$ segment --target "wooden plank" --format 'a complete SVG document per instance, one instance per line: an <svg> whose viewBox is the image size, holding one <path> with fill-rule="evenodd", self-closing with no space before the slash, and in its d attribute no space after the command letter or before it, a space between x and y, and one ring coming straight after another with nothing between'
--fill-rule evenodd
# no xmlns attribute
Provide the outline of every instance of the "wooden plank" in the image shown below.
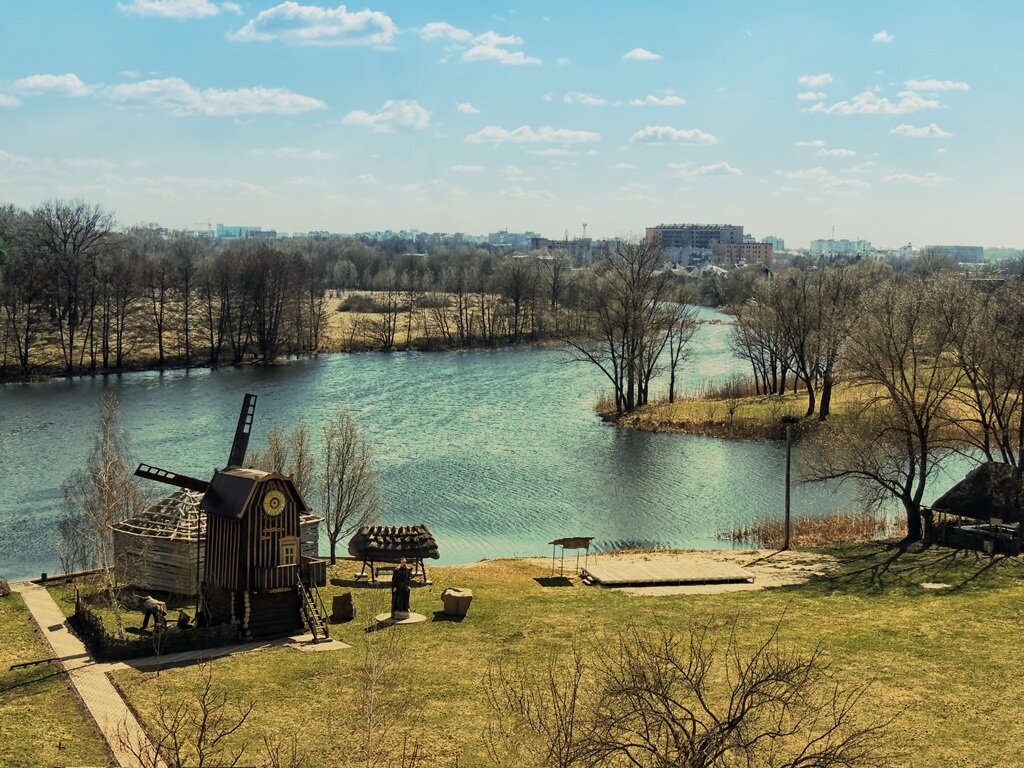
<svg viewBox="0 0 1024 768"><path fill-rule="evenodd" d="M671 561L660 560L654 561L629 560L609 557L587 566L582 573L584 577L604 586L624 586L726 583L748 583L754 580L753 573L738 566L697 558L688 558Z"/></svg>

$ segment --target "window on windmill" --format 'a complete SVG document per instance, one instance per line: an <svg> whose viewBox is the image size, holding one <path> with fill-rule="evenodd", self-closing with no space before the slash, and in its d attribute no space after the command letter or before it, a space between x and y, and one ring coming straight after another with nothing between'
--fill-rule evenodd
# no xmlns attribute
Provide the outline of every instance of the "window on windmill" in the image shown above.
<svg viewBox="0 0 1024 768"><path fill-rule="evenodd" d="M280 542L280 559L279 564L282 566L290 566L298 564L299 541L299 537L283 537Z"/></svg>

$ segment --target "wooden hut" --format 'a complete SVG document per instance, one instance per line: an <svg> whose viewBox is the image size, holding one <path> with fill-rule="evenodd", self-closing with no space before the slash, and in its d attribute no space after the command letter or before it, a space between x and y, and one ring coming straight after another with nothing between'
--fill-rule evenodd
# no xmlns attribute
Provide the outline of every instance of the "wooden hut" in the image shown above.
<svg viewBox="0 0 1024 768"><path fill-rule="evenodd" d="M119 582L133 585L143 590L184 595L195 595L203 560L205 517L199 510L203 494L180 488L136 516L112 526L115 565Z"/></svg>
<svg viewBox="0 0 1024 768"><path fill-rule="evenodd" d="M393 565L404 559L414 568L414 576L418 570L424 581L428 580L424 562L426 558L439 559L439 552L435 539L425 525L405 526L375 526L361 526L349 542L348 549L350 555L362 561L363 567L362 576L368 567L371 579L376 580L378 564L382 563Z"/></svg>
<svg viewBox="0 0 1024 768"><path fill-rule="evenodd" d="M141 590L182 595L195 595L197 586L203 580L206 527L206 513L201 509L204 493L181 488L134 517L112 526L115 561L119 582L133 585ZM299 550L302 557L311 559L319 557L319 524L324 520L306 510L299 514Z"/></svg>
<svg viewBox="0 0 1024 768"><path fill-rule="evenodd" d="M986 462L973 469L960 481L931 505L931 510L937 514L937 531L939 541L953 546L1019 553L1021 545L1021 524L1024 520L1024 492L1016 469L1008 464L996 462Z"/></svg>

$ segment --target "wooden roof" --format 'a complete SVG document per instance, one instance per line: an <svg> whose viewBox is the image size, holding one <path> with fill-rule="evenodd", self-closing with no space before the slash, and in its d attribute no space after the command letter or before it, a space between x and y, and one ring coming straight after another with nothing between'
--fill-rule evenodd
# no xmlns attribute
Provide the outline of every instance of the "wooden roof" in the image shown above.
<svg viewBox="0 0 1024 768"><path fill-rule="evenodd" d="M986 462L971 470L964 478L929 506L934 510L979 520L998 518L1008 522L1024 521L1022 510L1024 495L1014 467L1004 463Z"/></svg>
<svg viewBox="0 0 1024 768"><path fill-rule="evenodd" d="M259 486L270 480L278 480L284 483L297 501L300 514L309 511L307 504L290 477L277 473L245 468L235 468L216 472L208 487L202 503L202 510L207 513L230 518L239 518L250 503Z"/></svg>
<svg viewBox="0 0 1024 768"><path fill-rule="evenodd" d="M205 517L200 511L203 494L185 489L179 489L146 509L138 515L113 525L113 530L127 535L176 540L186 542L195 542L205 534Z"/></svg>
<svg viewBox="0 0 1024 768"><path fill-rule="evenodd" d="M424 524L413 526L365 526L360 528L349 542L348 549L350 555L366 560L407 558L412 559L439 558L439 551L435 540Z"/></svg>

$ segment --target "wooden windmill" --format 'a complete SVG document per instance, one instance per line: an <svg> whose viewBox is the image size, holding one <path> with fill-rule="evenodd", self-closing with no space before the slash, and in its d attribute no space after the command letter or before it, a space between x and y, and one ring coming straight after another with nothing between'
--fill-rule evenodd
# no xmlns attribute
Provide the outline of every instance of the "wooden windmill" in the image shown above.
<svg viewBox="0 0 1024 768"><path fill-rule="evenodd" d="M244 467L257 396L245 394L227 465L207 481L140 463L135 475L204 494L200 508L206 515L204 574L200 592L208 624L235 623L243 636L261 637L291 632L306 625L316 640L328 636L323 608L316 587L325 583L325 561L300 555L300 515L309 511L306 503L290 476Z"/></svg>

